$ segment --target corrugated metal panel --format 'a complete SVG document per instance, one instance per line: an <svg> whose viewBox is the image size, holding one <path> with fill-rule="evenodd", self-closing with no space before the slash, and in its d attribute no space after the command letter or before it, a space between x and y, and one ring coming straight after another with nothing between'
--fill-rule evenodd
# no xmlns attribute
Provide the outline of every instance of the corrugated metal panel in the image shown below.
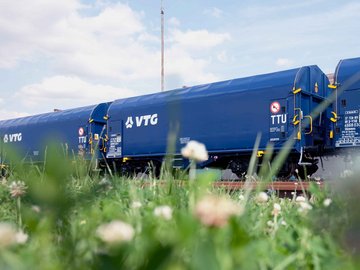
<svg viewBox="0 0 360 270"><path fill-rule="evenodd" d="M88 145L89 138L87 136L90 131L93 134L101 134L103 127L107 121L103 118L106 114L109 103L103 103L101 104L88 106L55 112L8 120L0 121L0 136L6 145L18 151L19 155L33 161L42 161L44 157L46 146L50 143L63 144L70 155L77 154L80 150L85 154L89 152ZM89 119L95 119L90 124Z"/></svg>
<svg viewBox="0 0 360 270"><path fill-rule="evenodd" d="M341 60L337 66L335 73L335 83L340 85L341 86L345 84L346 88L345 90L356 89L360 89L360 58L354 58L350 59L347 59ZM346 85L346 83L350 78L351 80L351 84L347 83Z"/></svg>
<svg viewBox="0 0 360 270"><path fill-rule="evenodd" d="M90 106L82 107L73 109L63 110L63 111L47 113L31 116L0 121L0 129L21 126L49 123L52 122L58 122L59 120L64 121L75 119L88 119L92 111L97 105L92 105Z"/></svg>
<svg viewBox="0 0 360 270"><path fill-rule="evenodd" d="M337 66L335 73L335 83L338 87L337 105L336 103L333 109L337 116L337 120L334 124L335 140L335 146L340 148L351 147L360 147L360 99L359 95L360 85L360 58L349 59L341 60Z"/></svg>
<svg viewBox="0 0 360 270"><path fill-rule="evenodd" d="M270 108L271 102L278 100L281 105L286 107L285 113L287 117L286 128L276 127L287 133L285 138L273 138L275 146L279 149L294 129L290 122L294 115L292 90L294 86L302 88L302 93L307 93L303 105L297 104L304 107L305 112L309 113L327 93L328 81L325 74L316 66L308 66L302 68L245 78L213 83L133 98L117 100L109 108L109 136L113 138L114 143L112 149L120 156L161 155L166 152L169 131L176 130L178 137L176 145L177 153L187 140L194 139L203 142L211 152L246 151L251 151L257 134L262 133L261 147L265 148L270 138L271 117ZM309 99L311 95L316 101ZM150 123L153 118L155 124Z"/></svg>
<svg viewBox="0 0 360 270"><path fill-rule="evenodd" d="M276 87L294 83L294 78L299 69L294 69L272 73L267 74L235 79L207 84L200 85L189 87L176 89L168 91L147 95L116 100L113 103L110 107L110 109L114 106L125 104L129 106L133 104L137 105L142 103L147 104L150 102L161 102L161 100L170 100L179 96L183 98L189 98L206 95L215 95L223 92L230 93L233 91L239 92L240 91L246 91L260 89L264 87Z"/></svg>

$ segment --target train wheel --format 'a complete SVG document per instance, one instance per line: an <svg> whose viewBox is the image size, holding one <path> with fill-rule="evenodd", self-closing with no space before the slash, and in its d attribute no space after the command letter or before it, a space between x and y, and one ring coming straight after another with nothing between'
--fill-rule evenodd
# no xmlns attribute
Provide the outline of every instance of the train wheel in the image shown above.
<svg viewBox="0 0 360 270"><path fill-rule="evenodd" d="M246 163L244 160L237 159L235 160L231 160L229 163L228 168L241 179L244 179L246 173L249 165L247 161Z"/></svg>
<svg viewBox="0 0 360 270"><path fill-rule="evenodd" d="M298 165L298 175L301 179L305 179L309 176L310 176L315 173L318 169L318 167L316 163L314 163L310 165L302 165L304 166Z"/></svg>

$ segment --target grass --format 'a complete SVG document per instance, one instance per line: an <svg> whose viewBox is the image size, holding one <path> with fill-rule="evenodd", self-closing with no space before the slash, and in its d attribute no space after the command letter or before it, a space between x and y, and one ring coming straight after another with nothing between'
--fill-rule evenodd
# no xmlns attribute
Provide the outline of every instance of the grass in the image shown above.
<svg viewBox="0 0 360 270"><path fill-rule="evenodd" d="M155 179L139 180L97 175L88 176L86 165L67 160L49 152L45 167L18 165L0 186L0 218L2 223L10 223L18 231L23 230L29 237L24 244L1 245L4 238L0 227L0 268L5 269L279 269L356 269L356 245L348 240L357 233L358 217L350 206L356 204L356 196L342 196L343 192L327 189L321 190L315 183L311 188L312 198L304 198L311 209L303 211L296 198L284 199L272 195L267 201L260 202L258 198L259 191L250 192L246 190L233 192L214 188L212 184L214 177L211 172L198 175L196 181L187 181L181 186L168 177L164 185ZM109 237L115 242L110 242L99 235L99 227L116 220L129 224L133 231L132 237L124 231L112 231ZM23 180L27 186L26 194L21 197L21 225L17 215L18 198L12 198L9 192L9 184L16 180ZM210 196L214 199L207 209L199 209L199 203ZM171 210L170 218L164 213L154 214L159 206L168 206ZM225 225L217 225L220 218L231 207L237 210L225 217ZM282 211L274 216L274 204L280 205ZM323 204L327 197L333 201L327 207ZM204 222L204 215L211 223Z"/></svg>

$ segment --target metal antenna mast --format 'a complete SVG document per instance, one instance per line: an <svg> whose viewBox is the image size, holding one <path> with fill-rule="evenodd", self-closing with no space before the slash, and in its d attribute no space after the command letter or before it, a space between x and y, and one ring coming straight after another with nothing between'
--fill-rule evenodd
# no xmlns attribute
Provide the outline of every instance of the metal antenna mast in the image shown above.
<svg viewBox="0 0 360 270"><path fill-rule="evenodd" d="M164 13L163 4L163 0L161 0L161 91L164 91Z"/></svg>

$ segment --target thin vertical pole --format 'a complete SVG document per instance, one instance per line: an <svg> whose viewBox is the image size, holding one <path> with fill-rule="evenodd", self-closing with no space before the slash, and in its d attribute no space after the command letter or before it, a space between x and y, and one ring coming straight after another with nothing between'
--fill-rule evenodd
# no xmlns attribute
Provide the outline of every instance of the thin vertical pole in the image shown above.
<svg viewBox="0 0 360 270"><path fill-rule="evenodd" d="M164 91L164 13L163 4L163 0L161 0L161 91Z"/></svg>

